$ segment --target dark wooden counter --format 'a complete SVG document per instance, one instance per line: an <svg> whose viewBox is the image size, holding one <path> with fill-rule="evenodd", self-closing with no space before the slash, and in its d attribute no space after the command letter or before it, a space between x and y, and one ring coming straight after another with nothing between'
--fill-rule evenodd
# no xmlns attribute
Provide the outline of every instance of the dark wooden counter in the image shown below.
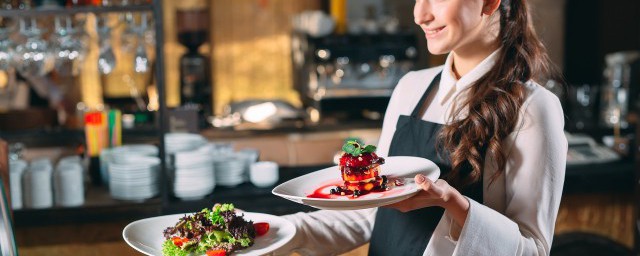
<svg viewBox="0 0 640 256"><path fill-rule="evenodd" d="M165 214L180 213L197 211L206 207L210 207L217 202L234 203L237 207L246 211L261 212L278 215L288 214L303 211L313 211L313 208L295 203L271 194L272 188L258 188L249 183L244 183L234 188L216 187L213 193L201 200L185 201L174 198L163 204L159 198L152 199L141 203L117 201L111 198L106 187L89 187L85 205L80 207L72 208L28 209L14 211L17 228L31 226L38 226L52 224L71 224L113 221L127 221ZM564 191L565 195L597 193L632 193L634 188L634 163L629 161L619 161L619 162L574 166L567 167ZM280 171L281 176L278 183L297 177L328 166L297 167L283 167Z"/></svg>

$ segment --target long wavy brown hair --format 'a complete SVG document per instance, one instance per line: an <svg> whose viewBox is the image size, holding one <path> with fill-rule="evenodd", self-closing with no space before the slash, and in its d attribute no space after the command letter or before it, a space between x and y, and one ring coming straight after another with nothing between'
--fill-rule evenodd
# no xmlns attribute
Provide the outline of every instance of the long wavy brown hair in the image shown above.
<svg viewBox="0 0 640 256"><path fill-rule="evenodd" d="M481 179L487 153L493 157L493 163L497 170L496 174L491 177L491 182L505 171L508 155L507 149L503 146L502 142L516 127L520 109L526 97L526 89L524 85L528 80L544 81L551 79L562 81L561 77L551 63L544 46L535 32L529 14L526 0L502 0L499 8L500 20L500 28L499 37L501 48L495 66L486 74L469 87L464 100L453 110L450 124L444 127L439 136L439 142L448 153L451 160L452 169L445 179L453 186L459 188L475 183ZM455 120L465 108L469 112L465 118Z"/></svg>

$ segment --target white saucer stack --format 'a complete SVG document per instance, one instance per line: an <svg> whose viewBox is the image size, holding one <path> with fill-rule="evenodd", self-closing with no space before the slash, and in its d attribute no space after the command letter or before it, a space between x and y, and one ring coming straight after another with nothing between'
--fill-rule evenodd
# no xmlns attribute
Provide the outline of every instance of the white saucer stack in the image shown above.
<svg viewBox="0 0 640 256"><path fill-rule="evenodd" d="M32 161L28 169L24 174L23 178L23 182L24 204L25 208L39 209L53 207L52 178L52 164L50 160L46 158L42 158Z"/></svg>
<svg viewBox="0 0 640 256"><path fill-rule="evenodd" d="M256 149L250 148L246 148L238 151L236 153L240 158L244 159L245 163L244 177L245 181L250 179L250 171L251 165L257 162L259 158L260 152Z"/></svg>
<svg viewBox="0 0 640 256"><path fill-rule="evenodd" d="M20 209L23 207L22 192L22 178L25 171L28 165L24 160L15 160L10 162L9 166L10 174L9 172L11 200L12 209Z"/></svg>
<svg viewBox="0 0 640 256"><path fill-rule="evenodd" d="M109 163L109 187L111 195L114 199L137 201L142 201L153 197L157 195L159 191L160 159L156 157L142 156L125 156L113 159Z"/></svg>
<svg viewBox="0 0 640 256"><path fill-rule="evenodd" d="M55 204L58 206L66 207L81 206L84 202L84 194L83 171L80 157L76 156L64 157L59 161L53 174L53 183Z"/></svg>
<svg viewBox="0 0 640 256"><path fill-rule="evenodd" d="M245 181L246 159L235 154L230 155L226 155L218 156L214 157L214 162L215 178L218 185L228 187L234 187L244 182Z"/></svg>
<svg viewBox="0 0 640 256"><path fill-rule="evenodd" d="M216 179L214 173L213 159L211 155L211 150L210 146L206 145L191 151L176 152L174 155L174 164L175 170L174 175L173 190L175 196L184 200L196 200L204 197L212 192L216 185Z"/></svg>
<svg viewBox="0 0 640 256"><path fill-rule="evenodd" d="M166 133L165 136L165 146L167 154L172 154L177 152L190 151L197 149L206 144L207 142L206 138L198 134L184 133Z"/></svg>
<svg viewBox="0 0 640 256"><path fill-rule="evenodd" d="M100 168L102 180L106 186L108 184L109 178L108 165L111 161L128 156L158 156L159 150L157 146L146 144L130 144L112 148L106 148L101 151L100 156Z"/></svg>

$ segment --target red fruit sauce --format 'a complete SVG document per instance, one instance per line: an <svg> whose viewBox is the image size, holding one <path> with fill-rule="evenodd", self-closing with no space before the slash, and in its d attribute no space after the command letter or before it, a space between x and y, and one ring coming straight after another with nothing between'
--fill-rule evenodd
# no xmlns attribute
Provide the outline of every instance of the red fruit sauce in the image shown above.
<svg viewBox="0 0 640 256"><path fill-rule="evenodd" d="M347 189L345 183L340 180L337 180L320 185L313 193L307 195L308 198L331 199L335 199L341 197L346 197L350 199L357 199L359 195L360 197L369 193L384 193L385 196L396 194L402 191L392 191L396 187L403 186L404 184L402 180L397 178L379 178L380 184L384 184L386 186L377 186L370 190L362 190L358 196L354 196L354 191ZM329 187L335 193L326 192ZM361 186L369 183L363 183L358 185ZM339 191L335 190L340 187ZM387 182L382 183L383 180ZM377 178L375 182L378 182Z"/></svg>

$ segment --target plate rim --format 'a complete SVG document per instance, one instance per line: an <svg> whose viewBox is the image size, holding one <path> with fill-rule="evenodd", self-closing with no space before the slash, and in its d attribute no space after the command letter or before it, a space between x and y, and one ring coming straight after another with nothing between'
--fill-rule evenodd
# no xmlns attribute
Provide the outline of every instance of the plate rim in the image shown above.
<svg viewBox="0 0 640 256"><path fill-rule="evenodd" d="M380 200L380 198L360 199L356 201L364 203L353 206L333 207L321 206L305 203L305 201L310 202L351 202L348 200L342 200L318 198L311 198L281 193L285 186L292 183L300 182L309 176L315 175L319 172L328 170L329 169L338 168L337 164L332 166L314 171L294 178L278 185L272 189L272 194L297 203L307 205L318 209L337 210L348 210L372 208L394 203L393 202L382 204L367 204L367 203ZM404 158L408 160L415 159L413 160L425 161L434 167L435 167L433 171L435 176L439 177L441 173L439 167L431 160L426 158L411 156L393 156L389 157L385 157L387 160L391 158L397 159ZM394 202L398 202L417 194L420 189L416 185L410 192L393 199L404 198ZM402 177L406 179L409 177Z"/></svg>
<svg viewBox="0 0 640 256"><path fill-rule="evenodd" d="M280 248L290 242L294 238L297 233L297 230L294 224L289 220L281 216L274 215L265 213L253 212L247 212L244 211L240 212L236 212L236 214L245 214L260 216L264 216L270 218L278 219L279 222L284 223L285 229L290 229L294 232L289 233L282 239L272 244L279 244L278 246L273 248L266 252L261 253L263 254L267 254L272 252ZM136 244L135 247L127 237L127 233L136 223L148 221L155 219L178 217L190 214L193 214L197 212L191 212L187 213L180 213L163 215L146 218L133 221L128 224L123 228L122 235L123 240L132 248L138 252L148 256L150 252L145 252L138 248ZM236 254L244 255L252 252L246 252L242 250L233 253L232 255L238 255ZM140 243L139 244L152 250L156 250L158 249L147 245ZM248 220L254 221L248 218L246 219Z"/></svg>

